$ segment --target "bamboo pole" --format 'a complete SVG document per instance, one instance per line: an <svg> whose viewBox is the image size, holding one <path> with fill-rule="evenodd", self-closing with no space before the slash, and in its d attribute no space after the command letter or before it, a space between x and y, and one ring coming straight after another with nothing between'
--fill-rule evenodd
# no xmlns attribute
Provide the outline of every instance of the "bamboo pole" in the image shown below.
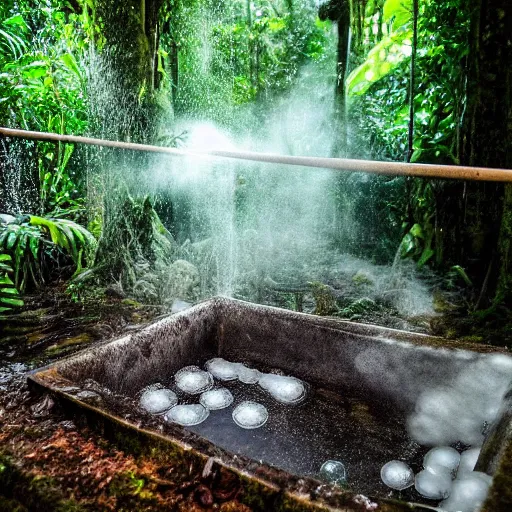
<svg viewBox="0 0 512 512"><path fill-rule="evenodd" d="M441 179L451 179L500 182L512 182L512 169L498 169L478 167L395 162L388 162L337 158L294 156L244 151L229 151L219 150L199 152L158 146L98 139L87 137L11 129L0 126L0 135L25 139L69 143L76 143L129 150L151 152L176 156L199 157L216 157L297 166L330 169L338 171L372 173L377 174L411 176Z"/></svg>

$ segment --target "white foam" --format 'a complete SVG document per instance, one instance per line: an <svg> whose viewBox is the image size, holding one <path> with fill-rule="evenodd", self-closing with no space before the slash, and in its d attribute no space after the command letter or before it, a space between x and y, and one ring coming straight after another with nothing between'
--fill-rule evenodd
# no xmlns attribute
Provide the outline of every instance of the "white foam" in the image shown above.
<svg viewBox="0 0 512 512"><path fill-rule="evenodd" d="M177 396L172 390L158 387L160 385L153 385L142 391L139 402L141 407L151 414L162 414L177 404L178 400Z"/></svg>
<svg viewBox="0 0 512 512"><path fill-rule="evenodd" d="M392 460L383 466L380 473L382 481L390 488L398 490L403 490L414 485L414 474L411 468L404 462L396 460Z"/></svg>
<svg viewBox="0 0 512 512"><path fill-rule="evenodd" d="M232 417L235 423L239 426L246 429L254 429L262 426L268 421L268 411L263 405L252 401L244 401L237 406L232 413Z"/></svg>
<svg viewBox="0 0 512 512"><path fill-rule="evenodd" d="M445 470L435 471L429 468L430 469L425 469L418 473L415 478L415 487L419 494L426 498L438 500L447 498L450 495L452 486L452 481L451 474Z"/></svg>
<svg viewBox="0 0 512 512"><path fill-rule="evenodd" d="M512 379L512 358L505 355L482 355L468 362L450 384L425 389L416 402L415 412L408 418L408 430L411 438L420 444L432 446L451 444L458 441L476 447L482 445L484 438L483 431L486 424L491 424L498 418L503 402L503 398L510 386Z"/></svg>
<svg viewBox="0 0 512 512"><path fill-rule="evenodd" d="M222 358L214 358L206 362L205 367L214 377L218 379L227 381L234 380L238 378L238 363L233 363Z"/></svg>
<svg viewBox="0 0 512 512"><path fill-rule="evenodd" d="M225 408L229 406L233 401L233 397L231 393L228 389L224 388L216 388L202 393L199 399L200 404L206 408L210 410L217 410Z"/></svg>
<svg viewBox="0 0 512 512"><path fill-rule="evenodd" d="M477 462L478 458L480 454L480 448L472 448L465 451L461 454L459 467L457 475L459 477L465 474L473 471Z"/></svg>
<svg viewBox="0 0 512 512"><path fill-rule="evenodd" d="M449 498L441 502L439 506L443 511L450 512L477 512L485 500L487 496L490 486L492 480L490 476L479 472L471 472L455 479L453 482L452 490Z"/></svg>
<svg viewBox="0 0 512 512"><path fill-rule="evenodd" d="M173 422L183 426L192 426L203 422L209 415L209 410L199 404L191 404L187 405L178 405L169 410L164 417L166 421Z"/></svg>
<svg viewBox="0 0 512 512"><path fill-rule="evenodd" d="M426 455L423 460L423 465L425 469L430 469L434 471L438 469L447 471L454 476L460 462L460 454L453 448L446 446L442 446L431 449Z"/></svg>
<svg viewBox="0 0 512 512"><path fill-rule="evenodd" d="M260 378L258 384L265 390L270 393L273 398L282 403L287 404L294 404L298 403L304 399L306 395L305 387L303 382L296 378L287 376L283 376L272 374L263 374Z"/></svg>
<svg viewBox="0 0 512 512"><path fill-rule="evenodd" d="M237 372L238 378L242 383L247 384L256 384L262 376L262 373L256 369L250 368L241 363L237 363Z"/></svg>
<svg viewBox="0 0 512 512"><path fill-rule="evenodd" d="M175 382L177 387L184 392L191 394L198 394L208 390L213 386L213 379L211 374L202 370L196 366L187 366L178 371L175 375Z"/></svg>

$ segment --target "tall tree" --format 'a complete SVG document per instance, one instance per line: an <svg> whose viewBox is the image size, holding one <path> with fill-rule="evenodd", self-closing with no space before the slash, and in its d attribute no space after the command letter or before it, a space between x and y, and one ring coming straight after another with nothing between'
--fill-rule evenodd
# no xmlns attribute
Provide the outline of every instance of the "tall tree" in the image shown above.
<svg viewBox="0 0 512 512"><path fill-rule="evenodd" d="M463 121L461 153L461 163L477 166L512 168L512 30L512 2L508 0L471 0L471 28L467 75L467 93L466 114ZM481 232L482 254L486 254L488 266L480 297L495 295L497 301L509 301L512 297L512 185L487 185L466 184L465 199L470 223L466 222L466 238Z"/></svg>
<svg viewBox="0 0 512 512"><path fill-rule="evenodd" d="M117 127L120 133L114 134L106 130L108 135L124 139L136 139L140 141L151 141L154 136L154 92L159 84L158 68L157 63L159 39L159 11L164 0L128 0L121 2L114 0L96 0L96 13L101 25L104 44L100 52L100 64L105 72L100 74L98 79L100 83L99 91L92 90L96 101L104 100L99 112L99 122L104 132L107 125ZM110 83L104 83L108 76Z"/></svg>
<svg viewBox="0 0 512 512"><path fill-rule="evenodd" d="M347 74L350 38L351 17L350 12L350 2L347 0L331 0L322 3L319 9L319 15L320 19L324 20L328 19L337 23L338 34L337 35L337 74L335 96L336 94L336 105L335 114L338 127L338 132L335 147L336 156L342 151L346 151L347 137L346 102L345 87L345 82Z"/></svg>

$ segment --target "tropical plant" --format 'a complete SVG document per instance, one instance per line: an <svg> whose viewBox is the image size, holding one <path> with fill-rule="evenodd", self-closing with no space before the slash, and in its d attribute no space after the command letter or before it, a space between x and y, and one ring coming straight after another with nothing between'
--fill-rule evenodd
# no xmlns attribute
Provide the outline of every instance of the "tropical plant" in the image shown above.
<svg viewBox="0 0 512 512"><path fill-rule="evenodd" d="M26 2L7 3L3 5L0 20L0 124L23 129L82 135L87 127L86 89L85 75L80 63L86 50L85 35L81 27L81 19L75 14L64 14L58 2L53 0L39 11L34 9ZM57 209L79 210L83 208L80 186L81 182L70 160L73 153L73 146L43 142L37 142L24 147L17 159L23 175L30 175L26 182L39 187L31 193L39 195L40 213L47 213Z"/></svg>
<svg viewBox="0 0 512 512"><path fill-rule="evenodd" d="M347 94L363 95L369 89L372 84L378 81L396 69L406 58L411 56L412 50L412 0L386 0L383 7L382 25L391 32L371 49L364 63L351 72L346 81Z"/></svg>
<svg viewBox="0 0 512 512"><path fill-rule="evenodd" d="M19 307L23 305L23 301L20 297L19 293L9 275L13 273L12 262L11 255L0 252L0 313L6 312L11 310L15 307Z"/></svg>
<svg viewBox="0 0 512 512"><path fill-rule="evenodd" d="M91 262L96 246L96 240L85 228L69 220L63 219L56 219L34 216L21 216L16 221L0 226L0 251L9 255L13 266L14 286L22 293L30 286L38 287L44 284L53 267L58 266L59 258L63 256L71 259L76 272L80 272L84 266Z"/></svg>

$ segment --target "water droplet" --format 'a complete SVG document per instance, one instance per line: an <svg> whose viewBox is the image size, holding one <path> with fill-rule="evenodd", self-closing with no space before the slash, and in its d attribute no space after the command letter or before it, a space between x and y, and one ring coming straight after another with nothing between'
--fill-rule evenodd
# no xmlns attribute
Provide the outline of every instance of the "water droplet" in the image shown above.
<svg viewBox="0 0 512 512"><path fill-rule="evenodd" d="M460 454L453 448L445 446L442 446L431 449L425 456L423 460L423 465L425 469L439 470L443 469L455 474L460 462Z"/></svg>
<svg viewBox="0 0 512 512"><path fill-rule="evenodd" d="M157 384L158 385L153 385L146 388L141 393L139 402L141 407L151 414L161 414L173 407L178 403L178 399L175 393L169 389L164 388Z"/></svg>
<svg viewBox="0 0 512 512"><path fill-rule="evenodd" d="M268 411L263 405L252 401L244 401L235 408L232 414L233 419L238 426L247 429L254 429L262 426L268 421Z"/></svg>
<svg viewBox="0 0 512 512"><path fill-rule="evenodd" d="M287 404L296 404L303 400L306 396L305 387L302 381L293 377L283 376L272 374L263 374L260 378L258 384L265 390L270 393L273 398L282 403Z"/></svg>
<svg viewBox="0 0 512 512"><path fill-rule="evenodd" d="M205 392L200 396L199 400L201 404L206 408L210 410L217 410L225 408L229 406L233 401L233 397L230 391L225 388L217 388Z"/></svg>
<svg viewBox="0 0 512 512"><path fill-rule="evenodd" d="M401 461L394 460L385 464L381 469L381 480L389 487L396 490L403 490L414 485L414 474L411 468L405 463Z"/></svg>
<svg viewBox="0 0 512 512"><path fill-rule="evenodd" d="M429 468L423 470L416 475L415 480L415 487L419 494L426 498L439 500L447 498L450 494L452 486L452 480L450 472L444 469L436 471Z"/></svg>
<svg viewBox="0 0 512 512"><path fill-rule="evenodd" d="M173 422L183 426L192 426L203 422L209 415L209 410L199 404L191 404L187 405L177 405L168 411L165 416L165 421Z"/></svg>
<svg viewBox="0 0 512 512"><path fill-rule="evenodd" d="M213 386L213 379L211 374L202 370L196 366L187 366L178 371L175 375L175 382L177 387L184 392L191 394L198 394L208 390Z"/></svg>
<svg viewBox="0 0 512 512"><path fill-rule="evenodd" d="M334 485L343 486L347 483L347 476L346 469L342 462L333 460L328 460L321 466L319 474L321 479L325 481Z"/></svg>
<svg viewBox="0 0 512 512"><path fill-rule="evenodd" d="M237 364L228 361L222 358L214 358L206 362L205 368L215 377L221 380L233 380L237 379L238 375L238 371Z"/></svg>

